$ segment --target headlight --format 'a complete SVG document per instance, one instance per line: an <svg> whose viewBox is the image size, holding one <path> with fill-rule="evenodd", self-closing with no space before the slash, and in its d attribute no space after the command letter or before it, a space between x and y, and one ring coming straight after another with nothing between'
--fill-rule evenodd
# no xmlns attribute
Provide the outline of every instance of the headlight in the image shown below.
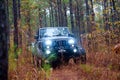
<svg viewBox="0 0 120 80"><path fill-rule="evenodd" d="M50 50L46 50L46 54L50 54L52 52Z"/></svg>
<svg viewBox="0 0 120 80"><path fill-rule="evenodd" d="M76 53L77 51L77 49L73 49L73 52Z"/></svg>
<svg viewBox="0 0 120 80"><path fill-rule="evenodd" d="M44 43L47 45L51 45L52 43L52 41L50 40L48 40Z"/></svg>
<svg viewBox="0 0 120 80"><path fill-rule="evenodd" d="M74 44L76 42L72 39L71 39L67 42L70 44Z"/></svg>

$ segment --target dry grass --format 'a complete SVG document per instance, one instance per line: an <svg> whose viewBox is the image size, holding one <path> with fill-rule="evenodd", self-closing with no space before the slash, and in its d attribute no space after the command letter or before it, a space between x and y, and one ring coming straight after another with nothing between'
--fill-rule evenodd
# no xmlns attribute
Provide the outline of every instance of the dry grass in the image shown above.
<svg viewBox="0 0 120 80"><path fill-rule="evenodd" d="M87 54L87 63L85 64L80 64L76 65L71 63L67 66L62 66L58 69L54 70L51 70L50 68L47 70L37 68L33 65L32 60L31 52L29 52L24 46L22 50L23 50L21 54L19 55L18 60L14 59L14 55L12 49L9 53L9 72L8 70L9 76L9 80L120 80L120 56L119 54L115 54L112 50L112 45L110 48L110 46L108 47L104 41L105 41L103 36L98 36L94 38L99 38L97 39L93 39L91 40L95 43L92 44L92 42L88 47L88 40L83 40L85 41L84 44L85 44L84 47L86 48ZM97 44L99 47L94 50L95 45L93 44ZM88 51L92 50L91 51L91 52ZM103 39L100 38L102 37ZM111 49L108 49L109 48Z"/></svg>
<svg viewBox="0 0 120 80"><path fill-rule="evenodd" d="M87 64L81 64L77 65L73 64L69 64L68 66L62 66L58 69L51 71L53 70L48 71L48 72L42 69L35 68L35 67L32 63L31 55L29 51L28 53L24 53L19 56L18 62L17 66L18 65L16 69L12 71L9 71L9 80L120 80L120 64L119 66L120 57L118 57L118 55L102 53L91 53L87 54ZM47 75L48 74L50 75Z"/></svg>

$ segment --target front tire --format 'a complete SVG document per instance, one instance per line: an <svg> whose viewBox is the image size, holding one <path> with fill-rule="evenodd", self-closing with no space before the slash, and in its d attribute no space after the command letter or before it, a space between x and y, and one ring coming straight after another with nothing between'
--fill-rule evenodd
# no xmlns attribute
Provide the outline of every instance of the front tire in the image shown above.
<svg viewBox="0 0 120 80"><path fill-rule="evenodd" d="M79 63L84 64L86 64L86 55L81 55L74 58L74 63L77 64L81 64Z"/></svg>
<svg viewBox="0 0 120 80"><path fill-rule="evenodd" d="M42 67L42 59L40 57L34 56L33 57L33 63L35 67Z"/></svg>
<svg viewBox="0 0 120 80"><path fill-rule="evenodd" d="M81 55L81 62L82 64L86 64L86 55Z"/></svg>
<svg viewBox="0 0 120 80"><path fill-rule="evenodd" d="M37 67L42 67L42 58L38 57L37 58Z"/></svg>
<svg viewBox="0 0 120 80"><path fill-rule="evenodd" d="M61 62L59 59L57 59L51 62L51 66L53 69L60 68Z"/></svg>
<svg viewBox="0 0 120 80"><path fill-rule="evenodd" d="M33 64L36 68L37 66L37 59L35 55L33 55Z"/></svg>

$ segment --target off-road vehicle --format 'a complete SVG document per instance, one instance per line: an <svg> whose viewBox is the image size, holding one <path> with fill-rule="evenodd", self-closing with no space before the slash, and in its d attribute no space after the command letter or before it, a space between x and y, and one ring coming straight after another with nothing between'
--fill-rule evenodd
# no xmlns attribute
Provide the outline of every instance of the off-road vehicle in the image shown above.
<svg viewBox="0 0 120 80"><path fill-rule="evenodd" d="M74 36L69 30L68 27L46 27L44 28L39 28L39 30L38 30L36 35L35 36L36 41L34 45L34 53L33 51L34 63L39 66L40 66L44 63L48 63L51 64L52 67L55 67L61 64L62 63L68 63L69 59L73 58L74 62L77 63L79 62L86 63L86 54L84 48L79 44L78 43L78 42Z"/></svg>

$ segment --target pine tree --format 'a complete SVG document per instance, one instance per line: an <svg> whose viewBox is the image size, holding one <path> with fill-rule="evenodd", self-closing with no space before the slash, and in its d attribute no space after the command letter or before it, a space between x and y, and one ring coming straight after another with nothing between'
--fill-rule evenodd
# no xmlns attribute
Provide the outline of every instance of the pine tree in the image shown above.
<svg viewBox="0 0 120 80"><path fill-rule="evenodd" d="M7 12L8 8L8 3L7 5L8 0L0 0L0 80L7 80L8 78L8 52L9 44L8 46L9 40L9 32L8 17L8 10Z"/></svg>

